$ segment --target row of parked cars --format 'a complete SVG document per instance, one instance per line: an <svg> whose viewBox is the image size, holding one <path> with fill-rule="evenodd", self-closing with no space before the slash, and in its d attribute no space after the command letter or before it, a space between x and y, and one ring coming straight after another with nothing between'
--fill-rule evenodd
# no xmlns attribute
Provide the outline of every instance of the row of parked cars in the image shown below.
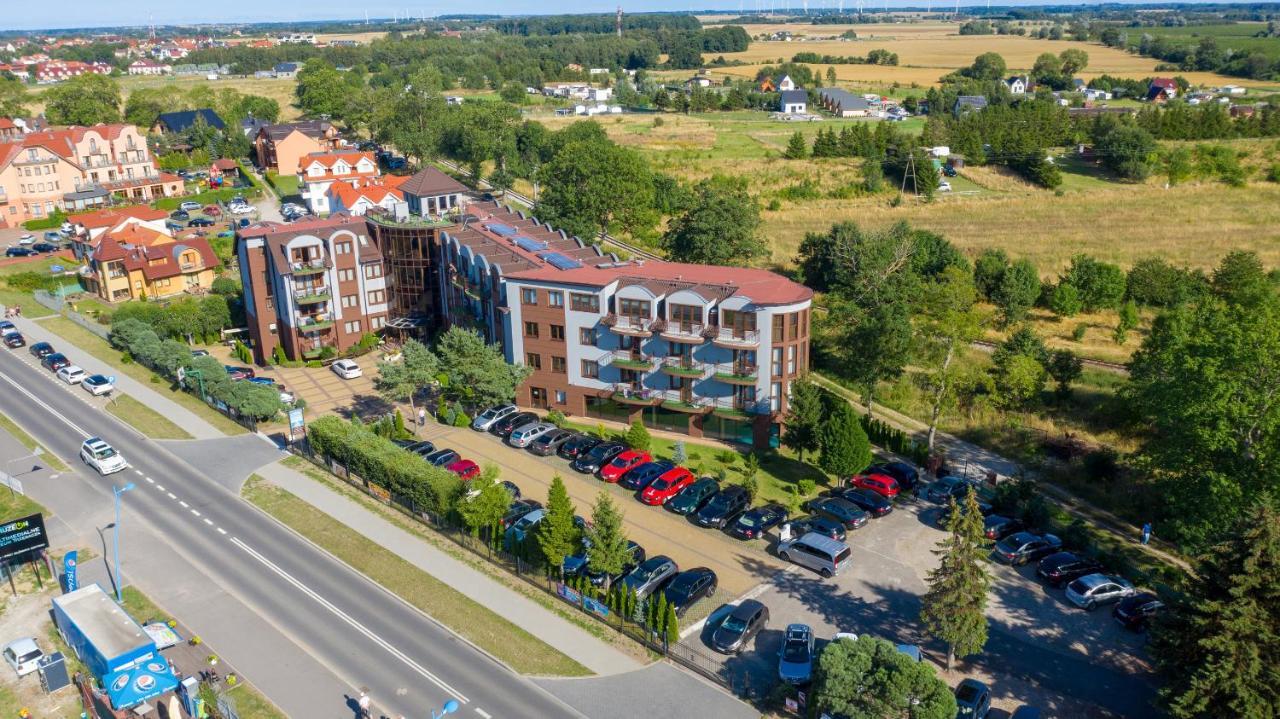
<svg viewBox="0 0 1280 719"><path fill-rule="evenodd" d="M57 378L70 385L79 385L87 392L95 396L107 395L114 390L114 377L98 374L90 374L70 361L64 354L56 351L49 342L38 342L29 346L29 352L40 361L42 367L54 373ZM3 321L0 325L0 333L3 333L6 346L13 348L25 345L25 341L11 322Z"/></svg>

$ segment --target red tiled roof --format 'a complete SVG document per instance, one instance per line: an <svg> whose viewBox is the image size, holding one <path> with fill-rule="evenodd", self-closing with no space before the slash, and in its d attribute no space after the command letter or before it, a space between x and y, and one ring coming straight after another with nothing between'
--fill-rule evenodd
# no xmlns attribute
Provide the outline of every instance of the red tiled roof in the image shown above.
<svg viewBox="0 0 1280 719"><path fill-rule="evenodd" d="M238 163L233 158L221 158L213 161L212 166L217 169L225 171L230 170L234 170L238 168Z"/></svg>
<svg viewBox="0 0 1280 719"><path fill-rule="evenodd" d="M764 269L691 264L649 260L642 262L626 262L612 267L588 266L563 271L546 264L538 268L508 273L508 278L546 281L597 287L603 287L615 281L626 280L642 281L649 280L686 284L690 286L707 285L734 288L754 303L761 305L781 305L797 303L813 299L813 291L778 274Z"/></svg>
<svg viewBox="0 0 1280 719"><path fill-rule="evenodd" d="M94 260L100 262L122 260L126 271L141 271L146 279L153 280L182 275L184 271L177 258L186 250L195 250L201 258L202 269L220 266L220 261L205 238L199 237L185 237L178 241L159 233L154 233L148 239L146 230L132 226L126 230L104 236L92 253ZM147 244L134 244L133 239L153 241Z"/></svg>
<svg viewBox="0 0 1280 719"><path fill-rule="evenodd" d="M345 182L334 182L329 189L329 193L338 197L341 201L343 206L349 209L355 206L361 197L366 198L370 203L377 204L381 203L388 194L392 195L398 200L404 200L403 194L394 186L388 186L384 184L371 182L356 188Z"/></svg>
<svg viewBox="0 0 1280 719"><path fill-rule="evenodd" d="M307 166L317 162L330 169L339 159L345 160L348 164L353 166L363 159L367 159L376 166L378 166L372 152L350 151L336 151L332 152L316 152L308 153L303 164Z"/></svg>
<svg viewBox="0 0 1280 719"><path fill-rule="evenodd" d="M87 228L110 227L130 218L146 221L162 220L168 217L168 213L162 210L152 208L142 205L137 206L107 209L85 213L70 215L67 219L74 224L78 224Z"/></svg>

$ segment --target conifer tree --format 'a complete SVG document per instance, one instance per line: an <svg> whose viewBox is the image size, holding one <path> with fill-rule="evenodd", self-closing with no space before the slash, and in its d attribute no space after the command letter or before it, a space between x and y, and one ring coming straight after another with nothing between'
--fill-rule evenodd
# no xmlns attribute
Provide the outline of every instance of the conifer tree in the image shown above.
<svg viewBox="0 0 1280 719"><path fill-rule="evenodd" d="M984 548L983 517L978 507L975 490L971 486L965 498L963 512L952 497L947 525L948 535L933 552L942 559L937 567L927 575L928 591L922 601L921 620L931 635L947 644L947 670L951 669L956 656L964 657L980 652L987 641L988 626L985 614L990 578L983 564Z"/></svg>

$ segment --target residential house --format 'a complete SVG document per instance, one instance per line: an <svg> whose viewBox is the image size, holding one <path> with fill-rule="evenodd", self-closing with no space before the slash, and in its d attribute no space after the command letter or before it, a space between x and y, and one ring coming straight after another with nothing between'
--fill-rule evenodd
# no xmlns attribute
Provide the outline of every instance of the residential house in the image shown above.
<svg viewBox="0 0 1280 719"><path fill-rule="evenodd" d="M1082 78L1073 78L1071 84L1071 90L1074 92L1081 93L1085 91L1087 87L1087 83Z"/></svg>
<svg viewBox="0 0 1280 719"><path fill-rule="evenodd" d="M240 128L244 135L249 138L251 142L256 140L259 130L273 123L250 116L240 121Z"/></svg>
<svg viewBox="0 0 1280 719"><path fill-rule="evenodd" d="M301 160L311 153L332 151L339 148L340 142L338 129L328 121L310 120L283 124L267 125L260 128L254 140L258 166L265 171L275 171L282 175L297 174L301 168Z"/></svg>
<svg viewBox="0 0 1280 719"><path fill-rule="evenodd" d="M766 77L760 80L758 84L758 89L762 92L783 92L797 89L796 84L789 75L783 75L779 77Z"/></svg>
<svg viewBox="0 0 1280 719"><path fill-rule="evenodd" d="M1086 101L1108 101L1113 99L1113 94L1108 91L1091 88L1087 88L1083 93Z"/></svg>
<svg viewBox="0 0 1280 719"><path fill-rule="evenodd" d="M281 78L292 78L297 74L299 67L298 63L286 62L276 64L273 68L274 77Z"/></svg>
<svg viewBox="0 0 1280 719"><path fill-rule="evenodd" d="M169 65L163 64L147 58L142 58L131 63L128 67L127 74L132 76L137 75L157 76L171 73L173 68Z"/></svg>
<svg viewBox="0 0 1280 719"><path fill-rule="evenodd" d="M457 211L461 206L467 188L455 179L435 168L427 166L398 186L408 206L408 211L414 215L426 218L440 217Z"/></svg>
<svg viewBox="0 0 1280 719"><path fill-rule="evenodd" d="M327 192L333 183L345 183L353 187L381 175L373 152L312 152L299 161L298 177L302 191L302 196L313 213L318 215L331 212Z"/></svg>
<svg viewBox="0 0 1280 719"><path fill-rule="evenodd" d="M872 105L866 98L858 96L838 88L822 88L817 91L822 108L838 117L865 117L872 114Z"/></svg>
<svg viewBox="0 0 1280 719"><path fill-rule="evenodd" d="M0 73L7 73L14 76L17 79L26 82L30 79L30 71L27 65L17 62L11 63L0 63Z"/></svg>
<svg viewBox="0 0 1280 719"><path fill-rule="evenodd" d="M161 299L184 293L203 293L209 290L221 263L205 238L196 236L177 239L165 233L131 223L121 229L106 233L91 245L81 276L87 289L106 301L115 302L148 299Z"/></svg>
<svg viewBox="0 0 1280 719"><path fill-rule="evenodd" d="M781 92L779 110L785 114L803 114L807 112L808 93L804 90L791 90Z"/></svg>
<svg viewBox="0 0 1280 719"><path fill-rule="evenodd" d="M1234 118L1249 118L1254 116L1256 112L1256 107L1252 105L1232 105L1229 109L1230 116Z"/></svg>
<svg viewBox="0 0 1280 719"><path fill-rule="evenodd" d="M332 213L343 213L355 216L362 216L372 210L380 211L392 216L398 215L397 206L402 207L398 214L407 215L408 210L403 191L398 188L410 178L405 176L388 175L383 177L371 178L352 183L342 182L332 182L326 191L328 211Z"/></svg>
<svg viewBox="0 0 1280 719"><path fill-rule="evenodd" d="M168 212L143 205L101 209L89 212L69 215L67 221L74 229L71 235L72 248L77 259L86 259L92 247L107 233L120 231L131 225L136 225L144 229L167 234Z"/></svg>
<svg viewBox="0 0 1280 719"><path fill-rule="evenodd" d="M981 111L987 107L987 99L983 96L962 96L958 97L953 107L953 114L958 117L969 112Z"/></svg>
<svg viewBox="0 0 1280 719"><path fill-rule="evenodd" d="M686 88L691 89L695 87L706 88L711 86L712 81L708 76L698 74L692 77L685 82Z"/></svg>
<svg viewBox="0 0 1280 719"><path fill-rule="evenodd" d="M0 117L0 142L6 142L14 140L24 135L26 131L25 126L18 123L13 119L5 117Z"/></svg>
<svg viewBox="0 0 1280 719"><path fill-rule="evenodd" d="M181 195L185 189L181 178L158 171L142 134L132 125L113 124L88 127L59 127L23 134L20 138L0 143L0 226L14 226L25 221L44 217L56 211L76 212L107 204L113 194L135 202L149 202L155 199Z"/></svg>
<svg viewBox="0 0 1280 719"><path fill-rule="evenodd" d="M1005 83L1008 88L1010 93L1014 95L1023 95L1027 93L1029 88L1029 82L1027 76L1013 76L1006 79Z"/></svg>
<svg viewBox="0 0 1280 719"><path fill-rule="evenodd" d="M152 134L168 133L180 134L187 131L201 120L207 126L219 131L225 130L225 123L212 109L206 108L201 109L170 112L160 114L151 127Z"/></svg>
<svg viewBox="0 0 1280 719"><path fill-rule="evenodd" d="M1146 99L1151 102L1160 103L1166 102L1177 97L1178 91L1178 87L1176 81L1171 78L1153 78L1149 84Z"/></svg>
<svg viewBox="0 0 1280 719"><path fill-rule="evenodd" d="M1247 89L1244 87L1236 85L1226 85L1219 88L1219 92L1222 94L1233 97L1243 96L1247 93Z"/></svg>
<svg viewBox="0 0 1280 719"><path fill-rule="evenodd" d="M111 66L101 62L87 63L70 60L50 60L43 62L37 63L35 72L37 84L48 84L60 82L70 78L86 74L97 74L106 75L111 72Z"/></svg>
<svg viewBox="0 0 1280 719"><path fill-rule="evenodd" d="M234 182L240 179L240 163L229 157L220 157L209 164L209 181L214 184L218 184L224 180L228 182Z"/></svg>

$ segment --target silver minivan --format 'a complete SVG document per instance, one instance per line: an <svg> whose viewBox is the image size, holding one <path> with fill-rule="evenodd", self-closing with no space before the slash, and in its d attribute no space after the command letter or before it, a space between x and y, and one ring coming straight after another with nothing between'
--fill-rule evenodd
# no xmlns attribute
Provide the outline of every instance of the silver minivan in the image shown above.
<svg viewBox="0 0 1280 719"><path fill-rule="evenodd" d="M487 431L495 423L513 413L517 411L516 405L505 405L492 407L485 410L475 417L472 423L472 429L479 431Z"/></svg>
<svg viewBox="0 0 1280 719"><path fill-rule="evenodd" d="M511 446L519 448L525 448L540 436L557 429L555 425L548 423L531 422L518 428L509 435L507 441Z"/></svg>
<svg viewBox="0 0 1280 719"><path fill-rule="evenodd" d="M798 538L779 544L778 555L783 559L814 570L824 577L830 577L841 572L851 560L851 550L845 543L816 532L809 532Z"/></svg>

